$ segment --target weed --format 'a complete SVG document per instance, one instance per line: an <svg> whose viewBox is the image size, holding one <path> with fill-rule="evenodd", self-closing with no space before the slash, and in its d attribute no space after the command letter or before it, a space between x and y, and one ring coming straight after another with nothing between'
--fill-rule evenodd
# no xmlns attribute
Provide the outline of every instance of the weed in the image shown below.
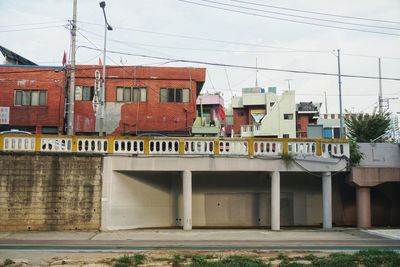
<svg viewBox="0 0 400 267"><path fill-rule="evenodd" d="M200 266L205 265L207 263L206 258L205 256L201 255L194 255L190 258L192 259L192 263L198 264Z"/></svg>
<svg viewBox="0 0 400 267"><path fill-rule="evenodd" d="M355 255L360 263L361 263L366 267L375 267L379 266L390 267L395 267L400 266L400 254L393 251L381 250L366 250L362 251L358 251Z"/></svg>
<svg viewBox="0 0 400 267"><path fill-rule="evenodd" d="M136 266L143 263L145 261L146 257L144 254L135 254L133 257L134 266Z"/></svg>
<svg viewBox="0 0 400 267"><path fill-rule="evenodd" d="M317 257L316 256L312 254L309 254L304 256L304 260L312 261L317 259Z"/></svg>
<svg viewBox="0 0 400 267"><path fill-rule="evenodd" d="M312 265L302 263L294 262L288 262L284 261L286 262L281 262L279 265L279 267L309 267Z"/></svg>
<svg viewBox="0 0 400 267"><path fill-rule="evenodd" d="M318 258L312 261L312 265L318 267L335 267L339 266L342 267L355 267L359 266L356 263L356 258L355 256L351 254L338 253L334 253L325 258Z"/></svg>
<svg viewBox="0 0 400 267"><path fill-rule="evenodd" d="M180 265L184 262L185 258L184 258L180 255L174 255L172 259L170 260L170 264L171 262L173 267L177 267L182 266Z"/></svg>
<svg viewBox="0 0 400 267"><path fill-rule="evenodd" d="M4 265L5 266L10 265L16 263L14 261L8 258L6 260L5 258Z"/></svg>

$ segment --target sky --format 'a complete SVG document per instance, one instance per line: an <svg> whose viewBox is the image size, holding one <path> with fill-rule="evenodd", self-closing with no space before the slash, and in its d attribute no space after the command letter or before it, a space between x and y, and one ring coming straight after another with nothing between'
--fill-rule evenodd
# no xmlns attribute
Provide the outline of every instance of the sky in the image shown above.
<svg viewBox="0 0 400 267"><path fill-rule="evenodd" d="M309 0L175 0L106 0L107 20L114 29L107 34L107 65L181 66L205 67L207 76L202 93L220 92L228 105L232 95L241 95L241 88L255 86L256 82L262 88L277 87L279 93L290 88L296 92L296 102L304 101L323 102L321 113L326 111L324 94L326 93L328 113L339 113L338 77L334 75L320 75L266 70L275 69L337 74L338 68L337 48L341 51L340 63L342 75L378 77L378 58L381 58L382 77L398 80L382 80L383 98L400 98L400 0L341 0L331 1ZM70 53L70 34L67 22L72 19L73 0L22 0L14 1L0 0L0 44L40 65L60 66L64 52ZM78 64L98 64L104 45L104 19L98 0L78 0L77 24L78 28L76 60ZM372 112L378 101L379 79L342 77L343 112ZM400 99L389 99L390 110L393 114L400 112ZM206 64L172 61L180 59L205 63L218 63L219 66ZM231 66L246 66L251 68L240 68ZM317 13L332 14L337 16L329 16Z"/></svg>

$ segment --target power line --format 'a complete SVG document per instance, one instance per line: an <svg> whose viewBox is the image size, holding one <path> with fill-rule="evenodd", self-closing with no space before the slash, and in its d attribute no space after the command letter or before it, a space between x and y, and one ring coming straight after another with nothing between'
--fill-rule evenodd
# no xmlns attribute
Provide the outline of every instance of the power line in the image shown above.
<svg viewBox="0 0 400 267"><path fill-rule="evenodd" d="M356 23L326 19L311 17L286 13L270 11L266 10L237 5L228 4L220 2L209 0L199 0L201 1L220 5L242 9L260 12L274 14L304 19L314 20L333 23L334 23L357 26L375 28L393 30L400 30L400 28L389 27L385 26L379 26Z"/></svg>
<svg viewBox="0 0 400 267"><path fill-rule="evenodd" d="M320 50L310 50L290 48L277 46L265 45L256 44L252 44L241 42L222 40L208 38L191 36L185 35L176 34L150 31L132 28L115 26L116 29L131 31L157 35L174 37L186 39L198 40L212 42L228 44L244 45L249 46L257 47L272 48L277 49L294 51L303 52L328 53L330 53L334 49ZM82 21L79 21L80 23L97 26L101 27L105 27L103 25L95 23Z"/></svg>
<svg viewBox="0 0 400 267"><path fill-rule="evenodd" d="M190 47L180 47L168 46L151 44L134 42L122 41L114 39L108 38L109 41L122 44L145 46L161 48L180 50L199 51L215 52L232 53L309 53L316 53L314 52L329 53L326 51L315 51L299 50L281 51L283 50L255 51L243 51L237 50L215 49L196 48ZM93 32L87 30L81 29L81 31L97 36L99 36L99 40L101 39L100 35Z"/></svg>
<svg viewBox="0 0 400 267"><path fill-rule="evenodd" d="M14 32L25 31L34 30L45 29L54 28L63 27L66 25L53 25L55 26L51 26L35 27L31 27L22 29L6 30L0 30L0 32Z"/></svg>
<svg viewBox="0 0 400 267"><path fill-rule="evenodd" d="M361 32L378 34L394 36L400 36L400 34L390 33L386 32L382 32L367 30L359 29L344 27L330 25L315 23L296 20L284 18L270 16L253 13L232 9L205 4L203 4L186 0L180 0L178 1L185 2L190 4L197 5L212 8L220 10L228 11L236 13L244 14L249 15L266 18L285 21L302 24L317 26L322 27L338 29Z"/></svg>
<svg viewBox="0 0 400 267"><path fill-rule="evenodd" d="M266 7L277 9L293 11L305 13L320 15L327 16L342 18L345 18L357 20L363 20L368 21L385 23L400 24L400 22L387 20L375 19L360 17L351 16L341 15L336 14L319 12L304 10L289 8L278 6L262 4L245 1L235 0L229 0L233 2L245 3L251 5L261 6Z"/></svg>
<svg viewBox="0 0 400 267"><path fill-rule="evenodd" d="M49 24L58 23L62 22L62 20L58 20L56 21L41 22L35 23L29 23L17 24L1 25L0 24L0 28L18 27L25 26L40 25Z"/></svg>
<svg viewBox="0 0 400 267"><path fill-rule="evenodd" d="M171 60L177 62L188 63L192 63L206 65L225 67L230 67L234 68L247 69L255 70L255 67L242 65L227 64L211 62L194 60L177 59L145 55L141 54L137 54L119 51L114 51L108 50L109 53L128 55L133 56L147 58L151 58L163 60ZM286 69L272 68L263 67L259 67L256 69L270 71L284 72L302 74L307 74L327 76L337 76L337 73L318 72L312 71L306 71ZM360 75L348 75L342 74L341 77L352 78L375 79L379 79L379 77ZM380 79L385 80L400 81L400 78L383 77ZM80 46L87 49L99 51L98 49L90 47L84 46Z"/></svg>

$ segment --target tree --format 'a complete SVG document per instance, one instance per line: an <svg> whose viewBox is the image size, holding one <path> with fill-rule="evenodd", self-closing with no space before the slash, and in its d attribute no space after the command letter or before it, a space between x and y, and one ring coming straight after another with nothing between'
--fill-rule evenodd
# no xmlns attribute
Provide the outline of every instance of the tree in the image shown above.
<svg viewBox="0 0 400 267"><path fill-rule="evenodd" d="M348 131L348 136L350 140L357 142L369 142L378 138L382 138L384 140L383 136L388 130L390 126L390 113L379 113L371 115L367 114L352 114L345 118L345 123L347 127Z"/></svg>
<svg viewBox="0 0 400 267"><path fill-rule="evenodd" d="M359 152L359 146L356 142L369 142L378 138L383 140L383 137L388 130L390 125L390 113L379 113L371 115L367 114L352 114L345 118L345 123L347 127L348 131L347 135L350 140L350 161L352 166L358 165L363 157L363 153Z"/></svg>

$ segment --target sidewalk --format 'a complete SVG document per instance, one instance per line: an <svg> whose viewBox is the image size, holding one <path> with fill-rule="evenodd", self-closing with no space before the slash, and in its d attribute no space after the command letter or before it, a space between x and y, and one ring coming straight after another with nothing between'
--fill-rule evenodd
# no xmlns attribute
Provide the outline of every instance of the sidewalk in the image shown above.
<svg viewBox="0 0 400 267"><path fill-rule="evenodd" d="M336 230L284 230L279 231L261 230L234 229L212 230L197 230L185 231L178 229L169 230L161 229L153 229L149 230L125 230L101 232L95 231L57 231L45 232L37 231L0 233L0 240L91 240L104 241L108 240L119 241L127 241L131 240L150 241L250 241L297 241L306 240L310 241L345 240L349 240L374 239L379 237L371 235L365 232L354 229Z"/></svg>

